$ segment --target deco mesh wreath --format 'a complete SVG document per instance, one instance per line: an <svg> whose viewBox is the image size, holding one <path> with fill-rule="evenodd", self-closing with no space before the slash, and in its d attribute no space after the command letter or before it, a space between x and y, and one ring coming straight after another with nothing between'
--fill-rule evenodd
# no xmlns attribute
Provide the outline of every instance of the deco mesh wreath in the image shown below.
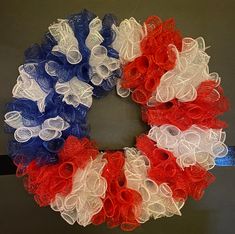
<svg viewBox="0 0 235 234"><path fill-rule="evenodd" d="M109 13L101 20L91 12L84 10L80 13L72 15L67 19L60 19L49 27L49 32L45 34L41 45L35 44L25 51L25 63L19 67L19 75L13 90L13 101L8 104L5 119L8 131L14 134L14 140L10 142L10 155L17 166L17 176L24 176L24 185L41 207L50 205L53 210L58 211L69 224L77 223L84 226L92 223L96 225L106 222L109 227L120 226L122 230L129 231L152 218L168 217L181 214L180 210L189 196L198 201L202 197L205 189L216 179L208 170L214 167L216 158L225 156L228 150L225 144L225 133L222 129L227 125L216 117L228 110L228 102L220 85L220 78L216 72L209 73L208 63L210 58L205 51L206 47L203 37L193 39L188 37L182 38L181 33L177 30L173 19L162 21L158 16L149 16L142 26L132 17L123 21L118 25L115 17ZM115 151L100 152L93 142L89 140L87 124L87 114L92 104L92 98L101 98L116 86L117 94L124 98L131 94L133 101L141 105L143 121L150 125L149 133L136 137L136 147Z"/></svg>

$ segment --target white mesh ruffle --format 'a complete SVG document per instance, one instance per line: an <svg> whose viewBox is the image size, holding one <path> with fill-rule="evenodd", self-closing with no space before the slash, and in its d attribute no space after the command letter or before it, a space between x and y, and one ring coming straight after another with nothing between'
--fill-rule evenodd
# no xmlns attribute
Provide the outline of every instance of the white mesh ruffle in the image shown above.
<svg viewBox="0 0 235 234"><path fill-rule="evenodd" d="M25 126L23 124L23 119L20 112L18 111L9 111L11 112L7 112L4 117L6 119L4 120L6 124L15 129Z"/></svg>
<svg viewBox="0 0 235 234"><path fill-rule="evenodd" d="M39 133L39 137L43 140L45 141L49 141L53 139L58 138L62 136L62 131L63 131L70 127L70 125L59 116L56 116L58 117L47 119L42 123L41 129Z"/></svg>
<svg viewBox="0 0 235 234"><path fill-rule="evenodd" d="M204 38L200 37L196 39L188 38L183 38L182 43L182 50L180 53L174 45L169 45L172 50L176 55L176 64L174 69L167 72L161 77L160 83L156 90L150 99L150 105L155 102L167 102L175 98L182 102L187 102L195 100L197 96L197 88L201 82L208 80L214 80L219 86L220 82L220 78L218 74L214 72L213 73L209 73L208 63L210 58L205 52L206 48ZM218 96L220 94L217 92Z"/></svg>
<svg viewBox="0 0 235 234"><path fill-rule="evenodd" d="M75 77L70 80L70 81L62 83L58 82L56 83L55 87L55 91L60 94L64 96L63 99L63 101L67 103L69 105L73 105L75 108L79 106L79 104L82 104L88 107L91 107L92 103L92 101L93 87L90 85L80 80L76 77Z"/></svg>
<svg viewBox="0 0 235 234"><path fill-rule="evenodd" d="M103 205L102 198L104 199L107 188L107 183L105 179L101 175L104 167L107 161L102 158L104 154L100 154L95 160L91 160L88 164L84 169L78 169L73 179L73 187L71 193L65 197L57 193L55 200L51 204L51 208L55 211L59 211L64 219L71 225L77 222L79 225L86 226L91 223L92 217L96 214L102 209Z"/></svg>
<svg viewBox="0 0 235 234"><path fill-rule="evenodd" d="M49 141L53 139L58 138L62 136L62 131L66 130L70 125L59 116L58 116L54 118L50 118L45 120L42 125L40 125L33 127L24 126L24 123L22 115L17 111L12 111L5 114L5 122L11 127L15 129L14 136L15 140L22 143L25 142L29 141L31 138L39 136L42 140L47 141Z"/></svg>
<svg viewBox="0 0 235 234"><path fill-rule="evenodd" d="M86 46L91 50L94 46L99 45L105 40L99 32L102 28L102 21L98 18L100 17L96 17L90 22L89 27L89 33L85 41Z"/></svg>
<svg viewBox="0 0 235 234"><path fill-rule="evenodd" d="M143 38L145 35L145 31L141 25L132 17L130 19L126 19L122 21L118 27L116 25L112 25L112 29L116 32L116 37L112 45L115 50L119 52L119 57L122 64L133 61L133 60L141 55L140 43Z"/></svg>
<svg viewBox="0 0 235 234"><path fill-rule="evenodd" d="M40 112L44 112L45 108L45 99L47 95L47 93L42 90L36 81L33 76L34 71L36 68L36 64L30 63L22 65L19 68L19 75L17 79L17 82L13 88L12 93L14 98L24 98L37 102L37 105ZM25 71L29 71L30 69L30 74Z"/></svg>
<svg viewBox="0 0 235 234"><path fill-rule="evenodd" d="M117 82L116 87L116 91L119 96L123 98L125 98L129 96L131 92L130 89L126 89L121 86L121 79L118 79Z"/></svg>
<svg viewBox="0 0 235 234"><path fill-rule="evenodd" d="M17 142L23 143L28 141L33 137L37 137L41 129L40 126L35 126L37 127L21 127L16 129L14 133L14 137Z"/></svg>
<svg viewBox="0 0 235 234"><path fill-rule="evenodd" d="M166 216L169 217L175 214L181 215L180 209L183 207L184 203L182 202L176 202L172 197L172 192L169 186L165 183L158 185L152 180L147 177L147 171L150 166L148 158L140 153L136 148L124 148L126 157L124 169L128 187L137 191L141 194L143 200L141 206L136 210L137 220L139 223L143 223L147 221L152 217L155 219Z"/></svg>
<svg viewBox="0 0 235 234"><path fill-rule="evenodd" d="M159 148L163 148L168 150L172 152L177 159L177 164L183 168L193 165L197 163L204 167L204 168L208 170L214 167L216 157L222 157L226 156L228 152L228 148L224 143L226 136L225 132L220 129L204 129L197 127L199 126L194 125L187 130L182 131L175 126L166 124L159 127L153 125L148 134L149 138L156 142L156 144Z"/></svg>
<svg viewBox="0 0 235 234"><path fill-rule="evenodd" d="M71 64L76 64L80 63L82 59L82 55L79 50L79 45L77 40L72 29L68 24L68 20L62 19L58 19L58 22L53 24L49 26L49 31L51 34L55 39L57 41L58 45L54 46L52 50L58 52L63 53L66 57L67 61Z"/></svg>
<svg viewBox="0 0 235 234"><path fill-rule="evenodd" d="M120 64L119 60L111 57L108 57L107 52L108 54L107 49L103 46L101 44L104 40L102 36L99 31L100 31L102 27L102 23L100 19L97 17L91 21L89 25L89 29L90 29L88 37L86 39L86 45L90 50L91 52L89 61L90 67L91 65L90 71L90 75L91 81L94 85L98 86L99 85L105 80L109 79L111 74L116 70L120 68Z"/></svg>
<svg viewBox="0 0 235 234"><path fill-rule="evenodd" d="M58 77L59 73L58 70L59 72L61 68L59 64L56 62L52 60L49 60L49 61L45 63L45 70L47 73L49 75L54 78L54 77Z"/></svg>

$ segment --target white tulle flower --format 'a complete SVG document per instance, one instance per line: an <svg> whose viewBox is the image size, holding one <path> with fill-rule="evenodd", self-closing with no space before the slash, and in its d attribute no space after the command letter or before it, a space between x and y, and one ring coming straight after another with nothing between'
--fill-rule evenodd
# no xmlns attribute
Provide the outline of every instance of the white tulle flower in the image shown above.
<svg viewBox="0 0 235 234"><path fill-rule="evenodd" d="M205 52L205 43L204 38L200 37L196 39L188 38L183 38L182 45L182 50L180 53L174 45L170 45L171 49L175 52L176 56L176 63L175 68L165 73L161 78L160 83L156 90L150 99L150 103L159 102L167 102L175 98L182 102L187 102L195 100L197 96L197 88L203 81L210 80L214 80L219 86L220 82L220 78L216 72L209 73L208 63L210 58Z"/></svg>
<svg viewBox="0 0 235 234"><path fill-rule="evenodd" d="M58 138L62 136L62 131L63 131L70 127L70 125L59 116L56 116L58 117L46 119L41 126L41 129L38 135L39 135L40 138L45 141L49 141L53 139Z"/></svg>
<svg viewBox="0 0 235 234"><path fill-rule="evenodd" d="M60 94L64 96L63 99L63 101L67 103L69 105L73 105L71 106L78 107L80 103L88 107L91 107L92 103L92 101L93 87L86 83L82 81L80 81L76 76L69 81L63 83L57 82L55 86L55 91Z"/></svg>
<svg viewBox="0 0 235 234"><path fill-rule="evenodd" d="M52 50L52 51L56 51L62 53L66 56L68 62L72 64L76 64L80 63L82 59L82 55L79 50L79 45L77 40L72 29L68 24L68 20L62 19L58 19L58 22L53 24L49 26L49 30L51 34L55 39L57 41L58 45L54 46Z"/></svg>
<svg viewBox="0 0 235 234"><path fill-rule="evenodd" d="M124 64L133 61L133 60L141 55L141 51L140 46L141 41L146 34L145 31L141 25L132 17L130 19L126 19L122 21L118 27L114 25L113 24L112 29L115 31L116 35L114 42L112 44L113 48L119 52L119 57L122 64Z"/></svg>
<svg viewBox="0 0 235 234"><path fill-rule="evenodd" d="M195 125L191 126L188 130L182 131L175 126L166 124L159 127L153 125L148 134L149 138L156 142L156 145L160 148L166 149L172 152L177 159L177 162L182 168L194 165L197 163L204 167L207 170L212 168L215 164L215 157L223 157L227 155L228 149L224 143L226 135L221 129L202 129Z"/></svg>
<svg viewBox="0 0 235 234"><path fill-rule="evenodd" d="M45 108L45 100L48 94L49 93L44 92L36 81L34 75L33 77L33 72L36 68L35 69L36 64L30 63L27 64L21 65L19 68L19 75L17 79L17 82L13 88L12 93L14 98L23 98L31 100L37 102L37 105L40 112L44 112ZM25 69L29 70L30 69L31 70L30 75Z"/></svg>
<svg viewBox="0 0 235 234"><path fill-rule="evenodd" d="M95 160L91 160L84 169L78 169L73 179L73 187L71 193L66 196L59 195L58 193L53 203L51 203L51 208L56 211L60 212L62 217L71 225L77 222L79 225L86 226L91 223L92 217L100 211L103 207L103 203L101 199L105 197L107 187L107 183L105 179L101 175L104 167L107 162L100 153Z"/></svg>
<svg viewBox="0 0 235 234"><path fill-rule="evenodd" d="M5 114L5 122L11 127L15 129L16 129L14 133L14 137L17 142L21 142L21 143L29 141L32 137L37 137L39 136L42 140L47 141L49 141L53 139L58 138L62 136L62 131L66 130L70 125L59 116L54 117L56 118L51 118L47 119L40 125L39 125L32 127L25 126L24 123L23 118L20 112L16 111L11 111Z"/></svg>
<svg viewBox="0 0 235 234"><path fill-rule="evenodd" d="M23 118L20 112L18 111L9 111L11 112L7 112L4 117L5 119L5 123L11 127L16 129L24 126L23 123Z"/></svg>
<svg viewBox="0 0 235 234"><path fill-rule="evenodd" d="M147 177L147 171L150 166L150 163L147 157L143 155L135 148L125 148L125 155L126 157L124 169L127 182L127 187L135 190L139 192L142 197L142 202L141 207L137 208L136 212L137 216L137 220L139 223L143 223L147 221L152 217L155 219L166 216L169 217L175 214L181 215L180 210L184 204L183 202L177 202L173 199L171 190L169 186L165 183L158 185L152 180Z"/></svg>
<svg viewBox="0 0 235 234"><path fill-rule="evenodd" d="M119 78L116 85L116 91L119 96L123 98L124 98L129 96L131 92L130 89L128 89L122 88L121 84L121 80Z"/></svg>
<svg viewBox="0 0 235 234"><path fill-rule="evenodd" d="M104 41L104 39L100 33L100 31L102 28L102 21L98 18L100 17L96 17L90 22L89 27L89 33L85 41L86 46L91 50L94 46L99 45Z"/></svg>
<svg viewBox="0 0 235 234"><path fill-rule="evenodd" d="M90 71L90 75L91 81L94 85L99 86L104 81L102 80L107 80L110 82L114 82L114 81L110 76L114 71L120 68L120 61L117 59L108 56L107 52L108 53L106 48L102 45L101 44L104 40L104 39L100 33L100 31L102 27L102 21L97 17L90 22L89 27L89 34L85 42L87 47L90 49L91 53L89 61L90 67L91 65ZM111 83L111 85L115 85L113 84Z"/></svg>

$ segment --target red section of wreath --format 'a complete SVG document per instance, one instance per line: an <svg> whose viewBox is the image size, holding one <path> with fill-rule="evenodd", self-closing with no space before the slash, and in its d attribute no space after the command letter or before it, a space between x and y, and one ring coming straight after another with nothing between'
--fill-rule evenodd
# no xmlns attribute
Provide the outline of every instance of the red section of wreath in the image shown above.
<svg viewBox="0 0 235 234"><path fill-rule="evenodd" d="M126 179L124 174L123 167L125 162L124 153L119 151L114 152L107 152L103 157L107 159L107 163L104 169L102 175L107 181L107 189L105 198L103 200L103 209L97 214L92 218L92 223L98 225L106 221L108 226L112 228L120 225L121 229L126 231L130 231L140 225L136 220L136 216L135 211L138 211L137 207L141 204L142 199L140 194L137 191L127 188L126 183Z"/></svg>
<svg viewBox="0 0 235 234"><path fill-rule="evenodd" d="M173 194L173 198L177 200L185 200L190 196L196 200L198 200L202 198L205 189L215 180L214 176L199 165L196 165L184 168L184 169L180 168L176 161L176 159L172 153L166 150L158 148L155 144L155 142L150 139L145 135L140 135L137 139L136 147L142 152L149 158L150 162L150 168L148 172L148 176L156 182L157 184L166 183L169 185L172 190Z"/></svg>
<svg viewBox="0 0 235 234"><path fill-rule="evenodd" d="M122 86L125 88L129 88L133 90L132 95L132 99L136 102L142 104L146 104L152 93L158 85L161 77L165 72L174 68L176 59L175 53L171 49L171 44L176 46L179 51L181 51L182 43L182 38L180 32L175 29L175 23L173 19L170 19L164 22L162 22L160 18L156 16L150 16L145 22L147 32L147 36L143 39L141 43L141 47L142 55L126 65L123 69Z"/></svg>
<svg viewBox="0 0 235 234"><path fill-rule="evenodd" d="M217 119L217 117L227 111L229 107L228 99L224 96L224 92L221 86L217 86L216 82L209 80L211 81L205 81L200 84L197 90L197 97L195 101L189 102L181 102L176 99L170 101L165 103L158 103L153 107L146 107L148 106L142 108L142 118L150 125L156 125L171 124L176 126L182 130L186 130L187 129L194 124L198 125L198 126L217 129L224 128L227 126L225 122Z"/></svg>
<svg viewBox="0 0 235 234"><path fill-rule="evenodd" d="M70 193L72 189L72 183L74 174L78 168L84 168L87 164L90 158L95 158L98 154L98 150L91 141L86 138L79 139L73 136L69 136L66 140L64 145L62 149L59 153L59 160L57 164L51 165L47 165L41 166L37 165L36 161L32 161L23 171L21 164L18 165L17 174L19 176L26 176L25 179L24 184L26 188L29 192L33 194L36 201L40 206L46 206L50 204L55 198L56 194L66 195Z"/></svg>

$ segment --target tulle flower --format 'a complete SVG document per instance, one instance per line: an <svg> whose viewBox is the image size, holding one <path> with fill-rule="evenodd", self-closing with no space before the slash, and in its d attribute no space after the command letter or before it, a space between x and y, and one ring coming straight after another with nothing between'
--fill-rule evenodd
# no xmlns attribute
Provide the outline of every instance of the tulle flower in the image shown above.
<svg viewBox="0 0 235 234"><path fill-rule="evenodd" d="M90 70L91 82L93 84L97 86L101 85L104 80L110 80L111 77L112 79L112 74L115 70L120 69L120 63L118 59L111 57L108 56L108 49L104 46L101 44L105 41L101 34L102 25L102 21L97 17L90 22L89 27L90 31L88 36L86 40L86 44L89 49L90 49L91 53L89 62L91 66ZM113 86L115 85L114 83Z"/></svg>
<svg viewBox="0 0 235 234"><path fill-rule="evenodd" d="M123 64L130 62L134 61L133 60L141 55L141 50L140 45L142 40L146 34L146 33L143 27L137 22L135 18L132 17L129 19L122 20L118 27L116 25L112 25L113 30L115 31L116 35L115 39L112 44L113 48L119 53L120 62Z"/></svg>
<svg viewBox="0 0 235 234"><path fill-rule="evenodd" d="M54 46L51 51L54 51L62 53L66 56L67 61L72 64L76 64L82 61L82 55L79 50L79 45L73 31L68 22L68 20L59 19L58 22L53 24L49 26L49 31L58 43L58 45Z"/></svg>

